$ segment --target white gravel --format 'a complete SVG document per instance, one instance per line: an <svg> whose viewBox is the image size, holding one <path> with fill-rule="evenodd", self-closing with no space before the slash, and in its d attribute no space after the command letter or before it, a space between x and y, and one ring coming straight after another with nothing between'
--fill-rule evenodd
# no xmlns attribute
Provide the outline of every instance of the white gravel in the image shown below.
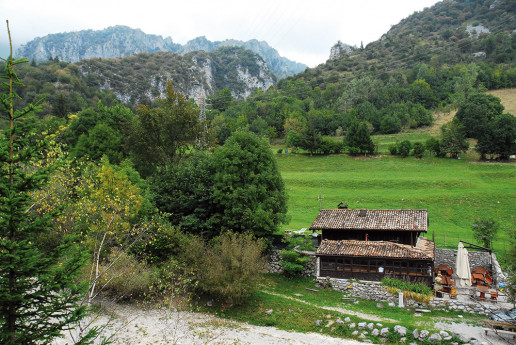
<svg viewBox="0 0 516 345"><path fill-rule="evenodd" d="M92 325L107 325L103 332L104 336L114 335L114 344L134 345L146 344L150 345L195 344L255 344L268 345L299 344L358 345L363 343L358 341L331 337L313 333L288 332L271 327L263 327L237 322L220 319L210 315L198 313L174 312L169 310L153 309L145 309L128 305L110 304L105 306L107 313L104 313L95 320ZM54 345L64 345L70 343L72 336L77 337L77 329L72 332L66 334L66 338L55 340Z"/></svg>

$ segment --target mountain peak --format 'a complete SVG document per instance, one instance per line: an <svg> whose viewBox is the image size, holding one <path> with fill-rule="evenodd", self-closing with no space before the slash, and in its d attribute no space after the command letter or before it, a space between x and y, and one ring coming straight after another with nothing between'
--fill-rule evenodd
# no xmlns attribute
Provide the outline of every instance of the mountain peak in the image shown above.
<svg viewBox="0 0 516 345"><path fill-rule="evenodd" d="M57 57L62 61L75 62L91 58L114 58L137 54L143 52L152 53L160 51L177 53L182 55L195 51L204 51L208 52L216 50L222 47L231 46L242 47L254 52L262 57L277 78L282 78L290 76L305 70L307 66L281 57L277 51L266 42L253 39L246 42L232 39L213 42L209 40L204 36L200 36L189 41L183 46L174 42L170 37L164 38L159 35L146 34L140 29L135 29L122 25L115 25L102 30L85 30L73 32L54 34L36 38L19 48L16 52L17 56L26 56L29 60L42 61Z"/></svg>

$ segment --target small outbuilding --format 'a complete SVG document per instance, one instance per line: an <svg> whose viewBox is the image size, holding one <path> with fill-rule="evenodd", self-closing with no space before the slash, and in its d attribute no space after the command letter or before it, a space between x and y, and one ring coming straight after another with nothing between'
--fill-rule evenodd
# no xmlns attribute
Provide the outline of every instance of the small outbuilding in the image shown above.
<svg viewBox="0 0 516 345"><path fill-rule="evenodd" d="M337 209L321 210L309 230L322 232L322 240L316 254L319 258L319 276L376 281L389 277L415 282L423 282L429 285L433 284L433 273L435 244L420 235L427 232L428 222L428 214L426 210L354 210L353 209Z"/></svg>

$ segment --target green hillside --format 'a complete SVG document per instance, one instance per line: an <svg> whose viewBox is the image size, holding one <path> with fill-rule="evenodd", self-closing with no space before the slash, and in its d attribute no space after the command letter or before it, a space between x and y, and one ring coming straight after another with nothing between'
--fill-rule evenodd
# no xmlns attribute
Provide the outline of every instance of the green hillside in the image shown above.
<svg viewBox="0 0 516 345"><path fill-rule="evenodd" d="M436 243L440 247L444 246L446 237L446 246L456 247L459 239L472 242L471 226L476 218L491 217L500 223L501 229L493 248L499 253L509 250L509 239L516 223L516 164L477 163L465 160L456 160L427 157L420 160L411 157L404 159L387 155L381 155L369 158L356 158L343 155L321 156L313 156L293 154L276 155L278 162L289 196L289 207L290 223L284 228L297 230L309 227L319 212L319 189L322 194L322 208L336 208L341 201L345 201L352 208L385 209L427 209L429 213L429 237L435 236Z"/></svg>

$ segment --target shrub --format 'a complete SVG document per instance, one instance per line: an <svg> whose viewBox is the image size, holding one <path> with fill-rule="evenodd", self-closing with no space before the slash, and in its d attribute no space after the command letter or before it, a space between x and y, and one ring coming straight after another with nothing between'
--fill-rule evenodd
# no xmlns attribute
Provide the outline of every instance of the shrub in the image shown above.
<svg viewBox="0 0 516 345"><path fill-rule="evenodd" d="M150 290L154 276L154 272L152 268L143 263L138 262L135 257L115 247L111 251L106 260L100 268L100 272L106 272L101 275L98 283L100 287L106 290L111 294L122 299L131 299L141 297L147 294Z"/></svg>
<svg viewBox="0 0 516 345"><path fill-rule="evenodd" d="M217 299L220 303L225 304L230 306L243 304L247 298L257 289L257 285L261 277L265 270L265 265L262 256L263 244L263 240L255 240L251 233L242 234L226 232L217 239L212 247L206 247L198 272L199 285L198 286L201 291Z"/></svg>
<svg viewBox="0 0 516 345"><path fill-rule="evenodd" d="M426 150L434 154L438 157L440 157L442 156L440 146L440 141L437 139L432 137L432 138L427 139L425 143Z"/></svg>
<svg viewBox="0 0 516 345"><path fill-rule="evenodd" d="M282 266L284 274L289 277L292 277L301 274L305 267L307 262L311 261L311 258L301 255L296 249L307 251L313 251L314 249L310 239L307 237L289 237L285 239L288 243L287 248L280 253L282 260L278 263Z"/></svg>
<svg viewBox="0 0 516 345"><path fill-rule="evenodd" d="M423 283L412 283L404 281L398 279L388 278L384 278L381 282L382 285L389 287L398 289L402 291L406 291L413 292L425 295L432 294L432 289Z"/></svg>
<svg viewBox="0 0 516 345"><path fill-rule="evenodd" d="M162 302L167 305L172 303L175 307L182 306L186 306L190 303L192 298L191 294L195 289L198 283L195 277L195 273L192 268L180 263L174 259L172 259L160 266L159 271L150 288L151 292L154 296L158 296Z"/></svg>
<svg viewBox="0 0 516 345"><path fill-rule="evenodd" d="M408 156L409 155L412 148L412 145L410 141L406 140L404 140L398 144L397 151L400 156L404 158Z"/></svg>
<svg viewBox="0 0 516 345"><path fill-rule="evenodd" d="M398 147L398 143L393 143L388 146L388 149L391 155L397 155L398 153L397 149Z"/></svg>
<svg viewBox="0 0 516 345"><path fill-rule="evenodd" d="M281 252L282 261L279 262L283 269L285 275L289 277L294 277L292 276L300 275L304 269L307 262L311 260L309 257L303 256L295 250L290 250L286 249Z"/></svg>
<svg viewBox="0 0 516 345"><path fill-rule="evenodd" d="M422 158L424 154L425 150L425 148L423 144L419 142L415 142L413 148L413 153L416 158Z"/></svg>
<svg viewBox="0 0 516 345"><path fill-rule="evenodd" d="M490 248L493 240L499 228L498 223L491 218L485 218L476 220L472 227L473 232L473 236L475 240L485 247Z"/></svg>
<svg viewBox="0 0 516 345"><path fill-rule="evenodd" d="M277 149L277 154L282 154L283 153L283 149L282 148L278 148L280 149Z"/></svg>

